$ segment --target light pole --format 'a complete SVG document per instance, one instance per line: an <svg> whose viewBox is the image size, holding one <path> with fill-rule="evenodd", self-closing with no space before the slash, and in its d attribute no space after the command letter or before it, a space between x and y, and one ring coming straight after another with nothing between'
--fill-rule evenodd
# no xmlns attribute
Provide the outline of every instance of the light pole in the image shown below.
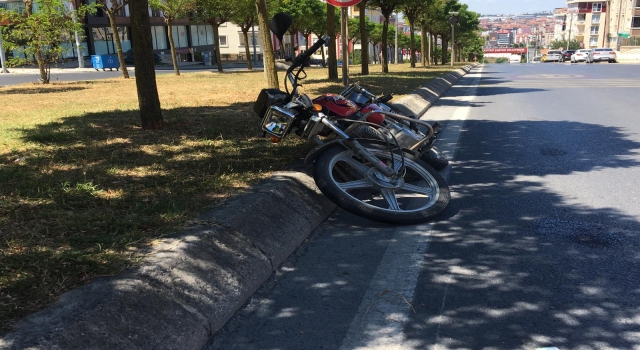
<svg viewBox="0 0 640 350"><path fill-rule="evenodd" d="M455 24L458 22L459 18L458 19L459 12L449 12L450 18L449 17L449 22L451 25L451 66L453 67L455 59L455 39L454 32Z"/></svg>

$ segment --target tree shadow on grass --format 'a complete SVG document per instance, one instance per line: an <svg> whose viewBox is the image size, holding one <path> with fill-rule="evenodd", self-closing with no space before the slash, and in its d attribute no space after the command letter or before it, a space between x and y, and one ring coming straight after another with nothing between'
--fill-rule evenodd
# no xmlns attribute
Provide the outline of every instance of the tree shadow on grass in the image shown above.
<svg viewBox="0 0 640 350"><path fill-rule="evenodd" d="M271 171L275 171L304 156L314 145L293 137L277 145L259 137L260 120L250 112L253 103L238 103L225 107L201 108L179 108L164 111L165 130L147 131L141 130L138 111L115 111L88 114L20 130L28 148L0 154L0 199L0 228L4 242L0 249L0 300L0 331L7 331L10 321L34 311L52 301L62 292L87 281L94 276L114 274L137 261L137 249L223 201L232 194L239 193Z"/></svg>
<svg viewBox="0 0 640 350"><path fill-rule="evenodd" d="M86 88L74 86L55 85L45 86L40 85L36 87L26 88L27 87L16 88L0 89L0 95L14 95L37 94L47 94L60 93L74 91L80 91L86 89Z"/></svg>

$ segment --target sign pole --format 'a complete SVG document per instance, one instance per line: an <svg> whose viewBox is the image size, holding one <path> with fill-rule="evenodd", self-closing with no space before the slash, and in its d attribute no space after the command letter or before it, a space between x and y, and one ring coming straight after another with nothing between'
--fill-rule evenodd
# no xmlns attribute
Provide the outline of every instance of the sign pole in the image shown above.
<svg viewBox="0 0 640 350"><path fill-rule="evenodd" d="M349 56L347 39L348 33L348 7L341 7L341 32L342 54L342 82L345 87L349 85L349 78L348 67L349 69L348 60Z"/></svg>

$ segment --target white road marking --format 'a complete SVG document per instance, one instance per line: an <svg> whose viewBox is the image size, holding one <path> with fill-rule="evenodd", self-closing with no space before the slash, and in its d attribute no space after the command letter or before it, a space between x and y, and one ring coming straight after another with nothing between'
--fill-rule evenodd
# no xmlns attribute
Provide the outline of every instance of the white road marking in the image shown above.
<svg viewBox="0 0 640 350"><path fill-rule="evenodd" d="M341 350L365 349L374 350L415 349L420 345L416 342L406 339L403 330L410 317L410 313L414 312L412 305L418 278L424 262L424 256L427 252L432 224L425 224L413 226L400 226L395 230L394 235L376 271L367 291L342 343ZM463 124L469 114L470 106L462 106L455 109L452 118L440 136L438 147L452 160ZM473 101L481 72L481 68L466 76L474 79L474 86L468 89L465 97L449 98L456 101ZM442 310L444 310L446 295L442 299Z"/></svg>

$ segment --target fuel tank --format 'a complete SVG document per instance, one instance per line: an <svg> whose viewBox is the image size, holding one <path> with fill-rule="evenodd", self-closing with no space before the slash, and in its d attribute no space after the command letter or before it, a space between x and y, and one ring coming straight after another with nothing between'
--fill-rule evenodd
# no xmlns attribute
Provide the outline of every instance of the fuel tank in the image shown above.
<svg viewBox="0 0 640 350"><path fill-rule="evenodd" d="M339 95L333 94L325 94L321 96L314 99L313 102L315 104L319 104L324 107L328 110L329 115L341 117L348 118L355 114L359 109L357 105L353 102Z"/></svg>

